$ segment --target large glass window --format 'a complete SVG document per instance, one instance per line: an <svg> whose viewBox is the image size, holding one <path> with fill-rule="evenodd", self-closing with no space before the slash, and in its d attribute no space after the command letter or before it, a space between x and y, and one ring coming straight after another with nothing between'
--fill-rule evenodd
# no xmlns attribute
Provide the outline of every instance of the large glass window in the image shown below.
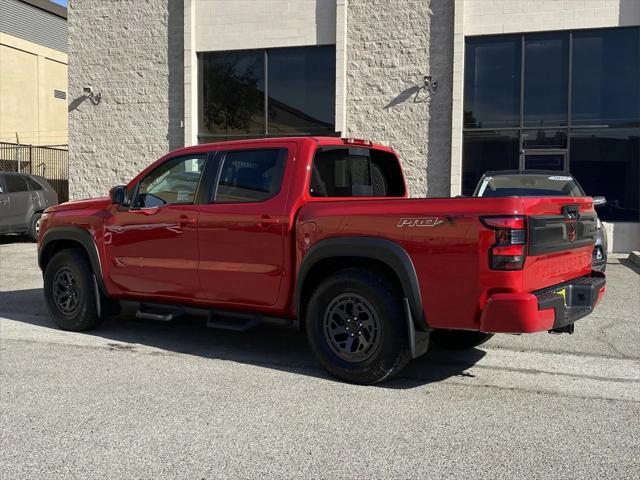
<svg viewBox="0 0 640 480"><path fill-rule="evenodd" d="M588 195L603 195L610 201L598 210L601 219L612 221L640 221L640 158L638 145L640 134L640 27L617 28L494 36L471 37L466 39L463 148L463 194L471 194L483 172L501 169L548 169L572 173L580 182Z"/></svg>
<svg viewBox="0 0 640 480"><path fill-rule="evenodd" d="M470 195L474 190L477 183L486 171L518 169L519 161L519 138L518 131L491 131L485 132L481 131L465 134L463 147L464 157L463 194Z"/></svg>
<svg viewBox="0 0 640 480"><path fill-rule="evenodd" d="M546 33L525 36L523 117L523 126L567 125L568 94L568 56L569 34Z"/></svg>
<svg viewBox="0 0 640 480"><path fill-rule="evenodd" d="M466 127L482 127L487 128L515 126L519 126L521 69L521 41L519 36L501 36L488 39L481 37L469 38L466 43L464 113L464 123Z"/></svg>
<svg viewBox="0 0 640 480"><path fill-rule="evenodd" d="M571 172L590 196L606 196L607 204L599 208L598 212L601 218L613 221L640 221L640 127L634 128L618 129L608 128L575 130L571 137Z"/></svg>
<svg viewBox="0 0 640 480"><path fill-rule="evenodd" d="M334 132L335 112L335 50L333 46L310 48L287 48L268 51L268 135L312 133L321 134L330 134Z"/></svg>
<svg viewBox="0 0 640 480"><path fill-rule="evenodd" d="M572 80L572 125L619 125L636 124L640 122L640 28L623 28L589 31L581 31L573 33Z"/></svg>
<svg viewBox="0 0 640 480"><path fill-rule="evenodd" d="M240 138L292 135L321 135L334 134L335 127L335 46L321 46L227 52L209 52L199 54L200 76L199 137L201 142Z"/></svg>
<svg viewBox="0 0 640 480"><path fill-rule="evenodd" d="M227 52L203 54L200 59L200 65L202 77L202 95L200 109L200 135L207 137L215 136L224 137L262 135L265 130L264 107L265 98L264 91L265 80L264 71L264 55L262 51L250 52Z"/></svg>

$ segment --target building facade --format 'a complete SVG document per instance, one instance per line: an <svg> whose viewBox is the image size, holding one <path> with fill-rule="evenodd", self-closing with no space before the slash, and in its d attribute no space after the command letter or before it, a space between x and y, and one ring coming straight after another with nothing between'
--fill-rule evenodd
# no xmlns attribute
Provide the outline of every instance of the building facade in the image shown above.
<svg viewBox="0 0 640 480"><path fill-rule="evenodd" d="M66 9L47 0L0 0L0 142L36 145L64 145L68 144L67 107L67 32Z"/></svg>
<svg viewBox="0 0 640 480"><path fill-rule="evenodd" d="M440 196L469 194L483 171L510 168L541 168L572 172L591 195L605 195L610 201L600 214L613 236L610 246L618 252L640 247L640 1L633 0L150 0L146 2L76 0L69 5L71 197L104 194L110 186L126 182L143 167L170 150L185 145L251 137L301 135L337 135L367 138L393 146L402 160L413 196ZM89 101L82 91L88 85L102 97L99 102Z"/></svg>

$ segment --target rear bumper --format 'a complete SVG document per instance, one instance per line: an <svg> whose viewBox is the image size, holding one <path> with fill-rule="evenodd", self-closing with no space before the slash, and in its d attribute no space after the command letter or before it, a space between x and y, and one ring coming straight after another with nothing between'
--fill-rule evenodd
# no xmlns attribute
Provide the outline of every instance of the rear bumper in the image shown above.
<svg viewBox="0 0 640 480"><path fill-rule="evenodd" d="M603 272L592 271L591 275L577 278L570 281L530 293L500 293L492 295L489 299L481 315L480 326L481 331L491 333L529 333L561 329L590 314L604 294L606 281Z"/></svg>

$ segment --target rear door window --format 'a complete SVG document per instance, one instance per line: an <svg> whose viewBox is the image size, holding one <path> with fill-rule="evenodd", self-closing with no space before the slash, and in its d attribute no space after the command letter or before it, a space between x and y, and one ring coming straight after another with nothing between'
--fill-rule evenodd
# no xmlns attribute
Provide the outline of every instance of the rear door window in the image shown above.
<svg viewBox="0 0 640 480"><path fill-rule="evenodd" d="M44 188L38 182L30 177L25 177L29 187L32 191L36 191L41 190Z"/></svg>
<svg viewBox="0 0 640 480"><path fill-rule="evenodd" d="M404 196L404 182L401 171L395 156L387 152L356 147L344 148L330 148L319 149L315 155L310 182L310 194L315 197L371 197Z"/></svg>
<svg viewBox="0 0 640 480"><path fill-rule="evenodd" d="M5 175L5 182L8 193L14 193L28 191L28 186L25 178L19 175Z"/></svg>
<svg viewBox="0 0 640 480"><path fill-rule="evenodd" d="M274 149L263 149L236 151L227 151L223 157L219 177L214 195L214 203L237 203L260 202L267 200L277 195L281 187L287 153L287 148L278 148Z"/></svg>

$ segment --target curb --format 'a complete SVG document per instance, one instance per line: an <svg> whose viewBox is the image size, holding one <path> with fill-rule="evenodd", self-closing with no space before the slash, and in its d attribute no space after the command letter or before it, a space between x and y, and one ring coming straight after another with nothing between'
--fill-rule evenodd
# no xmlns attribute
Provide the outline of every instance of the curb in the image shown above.
<svg viewBox="0 0 640 480"><path fill-rule="evenodd" d="M640 252L638 251L633 251L629 254L628 258L631 262L640 267Z"/></svg>

